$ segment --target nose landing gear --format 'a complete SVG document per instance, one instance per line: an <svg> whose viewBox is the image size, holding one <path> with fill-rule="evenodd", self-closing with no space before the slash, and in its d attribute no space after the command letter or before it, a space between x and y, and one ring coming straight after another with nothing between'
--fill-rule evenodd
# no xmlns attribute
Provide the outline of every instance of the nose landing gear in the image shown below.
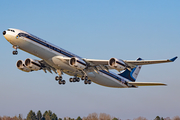
<svg viewBox="0 0 180 120"><path fill-rule="evenodd" d="M13 55L17 55L18 53L17 49L20 48L16 45L13 45L14 50L15 49L12 53Z"/></svg>

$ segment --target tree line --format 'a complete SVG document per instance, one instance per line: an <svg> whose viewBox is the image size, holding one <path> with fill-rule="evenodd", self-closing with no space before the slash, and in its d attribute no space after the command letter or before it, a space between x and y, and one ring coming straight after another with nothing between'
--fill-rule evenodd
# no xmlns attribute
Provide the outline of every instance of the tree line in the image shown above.
<svg viewBox="0 0 180 120"><path fill-rule="evenodd" d="M25 117L24 119L20 113L19 116L9 117L10 116L5 116L1 117L0 115L0 120L122 120L119 118L113 117L108 114L104 113L96 114L98 113L92 113L90 114L86 117L81 118L79 115L77 118L63 117L65 118L58 118L57 115L50 110L46 111L42 114L40 110L36 113L34 111L30 110L29 114L28 112L26 119ZM178 116L173 117L172 119L168 117L164 118L162 117L156 116L154 120L180 120L180 117ZM139 118L135 118L132 120L149 120L144 117L137 117ZM126 119L129 120L131 119Z"/></svg>

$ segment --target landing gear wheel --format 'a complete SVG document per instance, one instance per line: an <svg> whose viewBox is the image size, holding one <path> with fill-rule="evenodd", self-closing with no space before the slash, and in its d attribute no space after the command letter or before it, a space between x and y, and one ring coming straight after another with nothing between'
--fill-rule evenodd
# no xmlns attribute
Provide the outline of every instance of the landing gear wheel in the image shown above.
<svg viewBox="0 0 180 120"><path fill-rule="evenodd" d="M85 80L87 81L88 80L88 76L85 76Z"/></svg>
<svg viewBox="0 0 180 120"><path fill-rule="evenodd" d="M17 55L18 53L18 51L13 51L13 53L12 51L13 55Z"/></svg>
<svg viewBox="0 0 180 120"><path fill-rule="evenodd" d="M76 81L79 82L80 80L80 78L76 78Z"/></svg>
<svg viewBox="0 0 180 120"><path fill-rule="evenodd" d="M87 84L91 84L91 80L86 81L89 83Z"/></svg>
<svg viewBox="0 0 180 120"><path fill-rule="evenodd" d="M73 82L73 78L69 78L69 81L72 82Z"/></svg>
<svg viewBox="0 0 180 120"><path fill-rule="evenodd" d="M59 80L62 80L62 76L59 76Z"/></svg>
<svg viewBox="0 0 180 120"><path fill-rule="evenodd" d="M59 79L59 83L61 86L62 83Z"/></svg>
<svg viewBox="0 0 180 120"><path fill-rule="evenodd" d="M82 75L81 80L84 80L85 77L83 76Z"/></svg>
<svg viewBox="0 0 180 120"><path fill-rule="evenodd" d="M62 80L62 84L65 85L66 81L64 80Z"/></svg>
<svg viewBox="0 0 180 120"><path fill-rule="evenodd" d="M56 76L55 79L56 81L60 80L61 81L62 80L62 76Z"/></svg>
<svg viewBox="0 0 180 120"><path fill-rule="evenodd" d="M84 80L84 84L87 84L87 80Z"/></svg>
<svg viewBox="0 0 180 120"><path fill-rule="evenodd" d="M73 82L76 82L76 78L73 78Z"/></svg>
<svg viewBox="0 0 180 120"><path fill-rule="evenodd" d="M56 76L55 79L57 82L59 80L59 76Z"/></svg>

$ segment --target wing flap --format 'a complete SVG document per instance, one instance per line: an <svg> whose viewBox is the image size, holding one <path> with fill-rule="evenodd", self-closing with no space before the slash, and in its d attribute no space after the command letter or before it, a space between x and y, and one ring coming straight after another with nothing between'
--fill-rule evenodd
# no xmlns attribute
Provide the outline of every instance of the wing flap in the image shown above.
<svg viewBox="0 0 180 120"><path fill-rule="evenodd" d="M129 84L137 86L165 86L167 85L163 83L149 82L128 82Z"/></svg>
<svg viewBox="0 0 180 120"><path fill-rule="evenodd" d="M91 59L83 59L91 65L89 66L93 66L104 65L108 65L108 61L110 60L105 60Z"/></svg>

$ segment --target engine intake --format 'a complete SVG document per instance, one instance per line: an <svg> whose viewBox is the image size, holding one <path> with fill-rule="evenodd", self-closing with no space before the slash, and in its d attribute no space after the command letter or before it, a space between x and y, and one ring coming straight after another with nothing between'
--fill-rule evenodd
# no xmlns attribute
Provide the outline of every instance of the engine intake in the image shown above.
<svg viewBox="0 0 180 120"><path fill-rule="evenodd" d="M32 70L28 68L27 68L24 63L24 61L20 60L18 60L16 64L16 67L20 70L24 71L25 72L30 72Z"/></svg>
<svg viewBox="0 0 180 120"><path fill-rule="evenodd" d="M86 62L85 62L82 60L78 58L74 57L73 57L69 60L69 64L70 66L75 68L78 69L82 70L86 68L87 66Z"/></svg>
<svg viewBox="0 0 180 120"><path fill-rule="evenodd" d="M35 60L28 58L25 60L25 63L26 67L32 70L37 71L41 69L41 64L37 61L39 60Z"/></svg>
<svg viewBox="0 0 180 120"><path fill-rule="evenodd" d="M108 64L110 67L119 71L125 70L127 67L127 66L122 60L115 58L111 58L108 63Z"/></svg>

